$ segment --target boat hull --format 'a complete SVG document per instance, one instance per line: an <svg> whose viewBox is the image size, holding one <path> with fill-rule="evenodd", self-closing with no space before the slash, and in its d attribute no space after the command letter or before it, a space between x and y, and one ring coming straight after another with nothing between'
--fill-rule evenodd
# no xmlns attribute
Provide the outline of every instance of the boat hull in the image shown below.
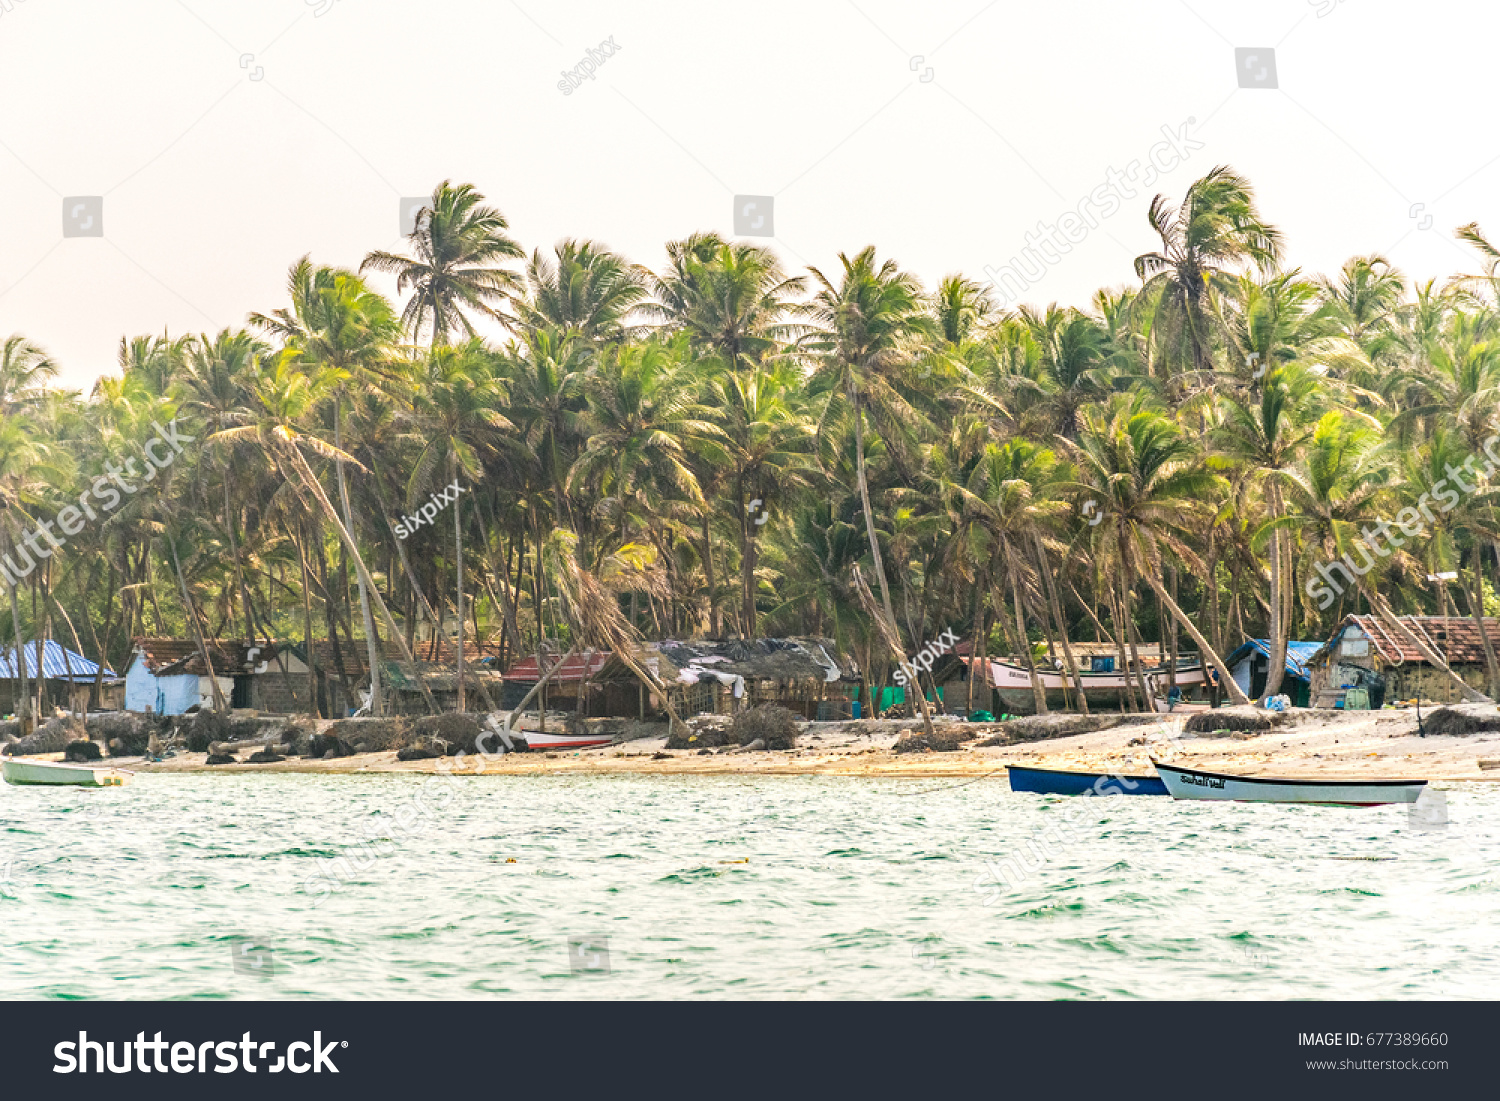
<svg viewBox="0 0 1500 1101"><path fill-rule="evenodd" d="M1258 778L1215 773L1154 762L1158 772L1173 798L1191 800L1291 803L1319 805L1372 806L1396 803L1414 803L1426 786L1426 780L1372 781L1331 781Z"/></svg>
<svg viewBox="0 0 1500 1101"><path fill-rule="evenodd" d="M109 787L123 786L133 778L133 773L106 766L77 765L18 758L7 758L0 766L0 772L7 783L20 786L64 786Z"/></svg>
<svg viewBox="0 0 1500 1101"><path fill-rule="evenodd" d="M1033 768L1013 765L1007 767L1011 790L1017 792L1068 795L1143 795L1166 796L1170 793L1159 777L1129 776Z"/></svg>
<svg viewBox="0 0 1500 1101"><path fill-rule="evenodd" d="M612 744L614 739L612 734L571 735L565 732L543 732L523 729L515 732L526 741L528 748L532 750L552 750L588 748Z"/></svg>
<svg viewBox="0 0 1500 1101"><path fill-rule="evenodd" d="M1000 661L989 661L991 683L1007 711L1016 714L1031 714L1036 707L1029 669ZM1091 707L1119 707L1128 691L1139 692L1135 679L1121 672L1099 673L1084 672L1079 675L1085 697ZM1076 693L1075 677L1053 670L1039 672L1049 709L1063 709ZM1176 672L1176 685L1185 691L1207 684L1205 670L1200 665L1180 668ZM1161 670L1145 674L1146 684L1156 692L1166 692L1167 675Z"/></svg>

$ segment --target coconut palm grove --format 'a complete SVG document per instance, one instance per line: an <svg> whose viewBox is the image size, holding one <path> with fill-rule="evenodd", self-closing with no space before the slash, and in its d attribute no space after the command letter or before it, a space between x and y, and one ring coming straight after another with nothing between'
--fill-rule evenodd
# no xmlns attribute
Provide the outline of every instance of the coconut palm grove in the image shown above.
<svg viewBox="0 0 1500 1101"><path fill-rule="evenodd" d="M297 259L281 300L225 332L122 337L118 377L103 377L88 395L56 388L44 332L12 335L0 342L0 542L6 589L0 639L55 639L124 668L134 637L332 639L352 651L440 636L482 643L504 668L524 656L641 639L823 636L856 658L869 687L890 684L899 661L946 633L1029 667L1069 660L1070 639L1114 646L1123 659L1148 642L1216 664L1245 637L1322 639L1350 612L1396 615L1494 613L1500 505L1486 462L1500 419L1500 253L1474 224L1460 229L1476 271L1415 285L1380 255L1356 256L1332 274L1302 272L1245 179L1226 166L1142 210L1161 243L1086 303L1001 307L987 282L955 273L929 288L871 245L823 269L789 270L771 249L705 232L670 242L653 266L573 238L530 252L509 235L506 218L470 185L440 184L402 253L370 252L357 272ZM368 274L395 275L396 302L371 289ZM1491 696L1500 674L1485 636Z"/></svg>

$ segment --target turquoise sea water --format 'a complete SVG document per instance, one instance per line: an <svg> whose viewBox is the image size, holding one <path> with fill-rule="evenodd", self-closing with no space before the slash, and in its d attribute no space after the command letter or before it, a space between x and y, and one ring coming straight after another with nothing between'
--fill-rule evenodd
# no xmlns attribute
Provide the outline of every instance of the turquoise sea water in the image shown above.
<svg viewBox="0 0 1500 1101"><path fill-rule="evenodd" d="M1500 993L1499 911L1500 791L1480 784L1447 787L1448 825L1418 829L1404 807L1356 809L1178 803L1166 798L1065 799L1010 793L1002 777L929 791L943 781L826 778L347 776L153 775L120 790L0 788L0 998L176 998L1491 998Z"/></svg>

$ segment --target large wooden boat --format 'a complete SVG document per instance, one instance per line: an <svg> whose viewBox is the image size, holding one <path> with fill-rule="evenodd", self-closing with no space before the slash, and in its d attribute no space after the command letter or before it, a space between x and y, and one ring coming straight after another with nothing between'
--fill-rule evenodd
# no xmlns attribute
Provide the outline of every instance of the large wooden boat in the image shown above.
<svg viewBox="0 0 1500 1101"><path fill-rule="evenodd" d="M1006 661L990 660L990 681L1007 711L1017 714L1030 714L1036 709L1030 671L1026 668ZM1078 676L1090 707L1119 707L1129 689L1139 692L1134 673L1112 672L1081 672ZM1075 691L1075 677L1058 670L1038 670L1045 691L1048 708L1063 709ZM1207 676L1201 663L1177 667L1175 679L1176 685L1186 691L1207 684ZM1168 689L1168 677L1165 669L1152 669L1143 673L1147 686L1153 695L1165 695Z"/></svg>

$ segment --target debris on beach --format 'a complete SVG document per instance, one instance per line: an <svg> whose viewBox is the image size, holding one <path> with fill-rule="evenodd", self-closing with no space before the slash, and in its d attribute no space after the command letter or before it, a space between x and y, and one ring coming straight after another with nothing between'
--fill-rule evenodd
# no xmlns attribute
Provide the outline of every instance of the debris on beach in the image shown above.
<svg viewBox="0 0 1500 1101"><path fill-rule="evenodd" d="M1444 736L1465 736L1496 731L1500 731L1500 713L1482 705L1468 706L1441 707L1424 717L1423 726L1427 735Z"/></svg>

